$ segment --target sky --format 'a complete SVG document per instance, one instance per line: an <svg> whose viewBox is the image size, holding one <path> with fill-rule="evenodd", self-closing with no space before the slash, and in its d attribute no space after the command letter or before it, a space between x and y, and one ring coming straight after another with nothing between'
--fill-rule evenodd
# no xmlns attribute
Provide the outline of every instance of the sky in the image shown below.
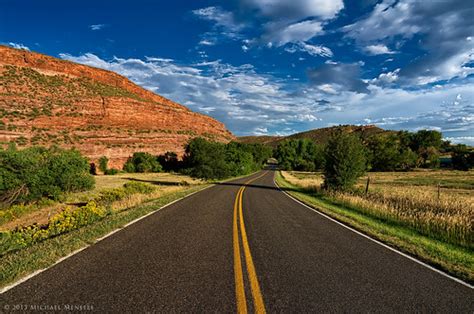
<svg viewBox="0 0 474 314"><path fill-rule="evenodd" d="M474 145L474 2L463 0L294 0L160 1L142 0L126 1L90 0L74 1L0 0L0 44L39 52L64 59L117 72L143 87L180 103L195 111L209 115L221 121L236 135L285 135L310 129L343 124L374 124L386 129L415 131L421 129L440 130L446 140Z"/></svg>

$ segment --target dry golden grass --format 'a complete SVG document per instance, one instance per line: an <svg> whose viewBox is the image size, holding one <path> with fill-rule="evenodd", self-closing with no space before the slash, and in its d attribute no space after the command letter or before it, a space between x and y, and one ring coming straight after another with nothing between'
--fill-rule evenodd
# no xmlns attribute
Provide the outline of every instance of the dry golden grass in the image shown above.
<svg viewBox="0 0 474 314"><path fill-rule="evenodd" d="M156 188L151 194L133 194L111 204L112 211L120 211L163 196L165 195L184 190L190 187L205 183L204 181L195 179L185 175L168 173L122 173L124 174L95 176L96 184L94 190L68 194L65 199L64 202L42 207L1 225L0 230L11 230L18 226L29 225L36 223L41 224L48 222L49 217L57 213L62 210L67 206L73 206L78 203L84 203L99 196L101 191L123 187L124 183L136 181L147 183Z"/></svg>
<svg viewBox="0 0 474 314"><path fill-rule="evenodd" d="M474 172L440 171L418 171L420 172L369 173L370 179L369 193L364 193L367 176L359 180L354 191L345 193L339 192L329 194L330 197L347 205L353 206L371 215L407 225L425 234L443 239L449 242L466 246L473 246L474 236ZM322 173L281 172L285 179L292 184L313 190L319 191L323 180ZM438 199L438 183L440 192Z"/></svg>

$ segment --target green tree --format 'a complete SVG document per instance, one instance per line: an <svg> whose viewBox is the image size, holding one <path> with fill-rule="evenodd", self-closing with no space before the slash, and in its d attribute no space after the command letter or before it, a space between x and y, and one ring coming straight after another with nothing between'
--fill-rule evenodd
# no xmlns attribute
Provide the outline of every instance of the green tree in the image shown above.
<svg viewBox="0 0 474 314"><path fill-rule="evenodd" d="M144 152L136 152L128 159L123 168L127 172L136 172L140 173L153 172L161 172L162 168L156 157L148 153Z"/></svg>
<svg viewBox="0 0 474 314"><path fill-rule="evenodd" d="M417 155L412 152L408 145L403 145L404 140L400 138L399 134L377 134L369 138L367 143L369 162L371 166L371 170L380 171L384 171L407 170L415 166L416 164Z"/></svg>
<svg viewBox="0 0 474 314"><path fill-rule="evenodd" d="M230 172L229 167L225 159L225 145L220 143L208 141L202 138L194 138L187 144L183 160L185 167L185 172L194 177L206 179L221 179L230 176Z"/></svg>
<svg viewBox="0 0 474 314"><path fill-rule="evenodd" d="M43 147L32 147L22 150L0 150L0 202L4 204L10 204L16 202L22 202L35 201L44 198L58 199L63 192L67 192L80 191L90 189L94 186L95 180L89 173L89 162L76 150L66 150L54 147L48 149Z"/></svg>
<svg viewBox="0 0 474 314"><path fill-rule="evenodd" d="M315 144L311 139L294 139L290 140L285 140L278 145L273 156L279 161L280 168L288 170L309 171L313 171L317 169L322 169L324 166L324 150L322 146Z"/></svg>
<svg viewBox="0 0 474 314"><path fill-rule="evenodd" d="M341 132L337 132L330 137L326 146L325 153L324 184L327 189L346 190L353 186L358 178L363 175L366 169L366 162L365 149L359 138L354 135Z"/></svg>
<svg viewBox="0 0 474 314"><path fill-rule="evenodd" d="M101 156L99 160L99 170L106 174L106 173L108 169L108 161L109 161L107 157L105 156Z"/></svg>
<svg viewBox="0 0 474 314"><path fill-rule="evenodd" d="M174 152L165 152L167 153L158 156L157 159L158 161L161 165L164 171L178 171L180 167L180 162L179 162L177 154Z"/></svg>
<svg viewBox="0 0 474 314"><path fill-rule="evenodd" d="M226 144L216 142L208 141L202 138L194 138L187 144L182 164L183 168L183 172L195 177L207 179L221 179L233 176L247 174L260 169L271 154L271 150L259 144L256 145L233 142Z"/></svg>
<svg viewBox="0 0 474 314"><path fill-rule="evenodd" d="M467 171L472 168L474 168L474 151L470 150L466 145L462 144L458 144L452 148L451 156L453 168L459 170Z"/></svg>
<svg viewBox="0 0 474 314"><path fill-rule="evenodd" d="M419 131L411 135L411 141L410 145L412 150L416 152L422 149L426 149L432 147L438 150L442 147L442 135L440 132L432 130L419 130Z"/></svg>

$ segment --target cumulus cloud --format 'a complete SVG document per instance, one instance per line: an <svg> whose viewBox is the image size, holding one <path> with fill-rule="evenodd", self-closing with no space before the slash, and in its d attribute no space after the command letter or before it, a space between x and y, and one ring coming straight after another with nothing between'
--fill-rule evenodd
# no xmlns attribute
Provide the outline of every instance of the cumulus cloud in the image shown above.
<svg viewBox="0 0 474 314"><path fill-rule="evenodd" d="M474 69L471 64L474 60L474 42L470 39L474 25L474 7L467 1L461 0L443 1L385 0L375 6L374 10L365 18L343 28L349 37L353 38L363 47L375 42L395 43L401 45L408 40L419 40L419 47L427 52L401 69L399 77L407 84L417 84L421 85L454 78L464 78L473 73Z"/></svg>
<svg viewBox="0 0 474 314"><path fill-rule="evenodd" d="M256 9L257 14L265 21L263 24L263 33L255 43L267 45L267 47L281 47L287 44L303 42L309 44L307 41L316 36L324 34L324 25L330 20L334 18L344 7L343 0L297 0L291 1L269 0L240 0L244 7Z"/></svg>
<svg viewBox="0 0 474 314"><path fill-rule="evenodd" d="M323 34L322 26L321 22L313 20L308 20L310 21L305 21L288 25L280 28L275 26L270 36L270 42L275 45L279 47L284 45L288 43L303 42L308 40L319 34Z"/></svg>
<svg viewBox="0 0 474 314"><path fill-rule="evenodd" d="M152 57L148 57L144 60L116 58L109 60L104 60L91 53L78 56L74 56L67 54L60 54L61 58L76 62L117 72L127 77L139 85L185 105L196 111L208 114L223 122L233 131L239 134L251 134L255 132L256 128L279 129L289 124L295 123L317 121L316 112L324 107L306 95L295 95L289 92L286 85L279 79L273 76L256 72L252 65L246 64L239 66L230 65L219 60L190 64L181 64L170 59Z"/></svg>
<svg viewBox="0 0 474 314"><path fill-rule="evenodd" d="M360 78L360 63L354 63L346 64L340 63L326 63L319 67L308 71L309 80L315 85L322 85L326 90L330 90L335 92L338 90L345 90L360 93L368 93L370 92L367 87L369 85Z"/></svg>
<svg viewBox="0 0 474 314"><path fill-rule="evenodd" d="M390 50L386 45L380 44L376 44L374 45L370 45L364 48L364 49L368 54L373 55L390 54L394 54L395 52Z"/></svg>
<svg viewBox="0 0 474 314"><path fill-rule="evenodd" d="M23 44L19 43L10 42L7 44L11 47L18 49L26 50L28 51L30 50L29 47L28 47Z"/></svg>
<svg viewBox="0 0 474 314"><path fill-rule="evenodd" d="M398 68L395 70L390 72L384 73L382 73L378 76L379 77L372 80L372 83L377 84L390 84L396 82L398 79L398 73L400 72L400 68Z"/></svg>
<svg viewBox="0 0 474 314"><path fill-rule="evenodd" d="M431 129L441 131L446 138L458 142L473 143L466 140L469 135L474 134L474 84L469 84L458 86L446 86L440 89L434 88L426 90L410 91L404 91L397 89L378 89L373 93L375 98L379 100L381 105L378 110L372 110L370 114L379 116L377 117L366 118L360 121L366 123L375 124L388 129L406 129L415 131L421 129ZM366 104L371 106L371 100L367 100ZM387 105L382 105L385 100Z"/></svg>
<svg viewBox="0 0 474 314"><path fill-rule="evenodd" d="M312 84L299 83L291 83L269 74L260 73L250 64L236 66L217 60L191 64L183 64L171 59L156 57L148 57L144 59L133 59L115 58L111 60L104 60L91 53L78 56L63 54L59 55L64 59L114 71L127 77L141 86L185 105L196 111L208 114L225 123L229 129L239 135L264 134L283 134L326 126L330 123L375 123L390 129L407 129L414 130L421 127L439 128L445 137L458 138L472 136L474 129L474 82L466 82L461 85L452 84L416 90L405 90L392 86L376 85L371 82L366 83L359 78L359 64L341 64L330 62L315 70ZM334 93L329 92L332 87Z"/></svg>
<svg viewBox="0 0 474 314"><path fill-rule="evenodd" d="M276 19L299 20L309 17L317 17L323 19L332 19L339 11L343 9L344 5L342 0L294 0L290 1L272 0L244 0L243 2L255 7L264 15Z"/></svg>

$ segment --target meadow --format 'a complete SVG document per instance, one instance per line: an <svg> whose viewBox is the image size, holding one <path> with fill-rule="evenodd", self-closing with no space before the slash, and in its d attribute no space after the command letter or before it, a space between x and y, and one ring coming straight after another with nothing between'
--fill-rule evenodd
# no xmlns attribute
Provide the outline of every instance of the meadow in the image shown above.
<svg viewBox="0 0 474 314"><path fill-rule="evenodd" d="M356 207L361 211L372 216L404 225L414 229L425 235L451 243L471 248L474 248L474 172L439 170L421 170L408 172L372 172L359 179L354 189L348 192L334 192L327 195L347 206ZM292 184L317 192L321 191L323 177L321 173L298 172L281 172L285 179ZM369 187L366 194L368 176L369 178Z"/></svg>
<svg viewBox="0 0 474 314"><path fill-rule="evenodd" d="M133 182L141 182L151 187L150 193L140 193L140 191L135 191L123 197L118 197L108 205L111 210L115 212L129 208L150 200L158 198L168 194L179 192L205 183L204 181L192 178L184 175L171 173L122 173L115 175L104 175L95 177L96 183L93 190L66 194L59 202L55 202L48 200L42 200L35 203L24 205L14 205L9 208L0 209L0 230L11 230L17 227L35 224L44 224L48 222L49 218L62 211L67 207L75 207L86 204L91 201L99 199L103 195L117 194L123 188L126 183Z"/></svg>

